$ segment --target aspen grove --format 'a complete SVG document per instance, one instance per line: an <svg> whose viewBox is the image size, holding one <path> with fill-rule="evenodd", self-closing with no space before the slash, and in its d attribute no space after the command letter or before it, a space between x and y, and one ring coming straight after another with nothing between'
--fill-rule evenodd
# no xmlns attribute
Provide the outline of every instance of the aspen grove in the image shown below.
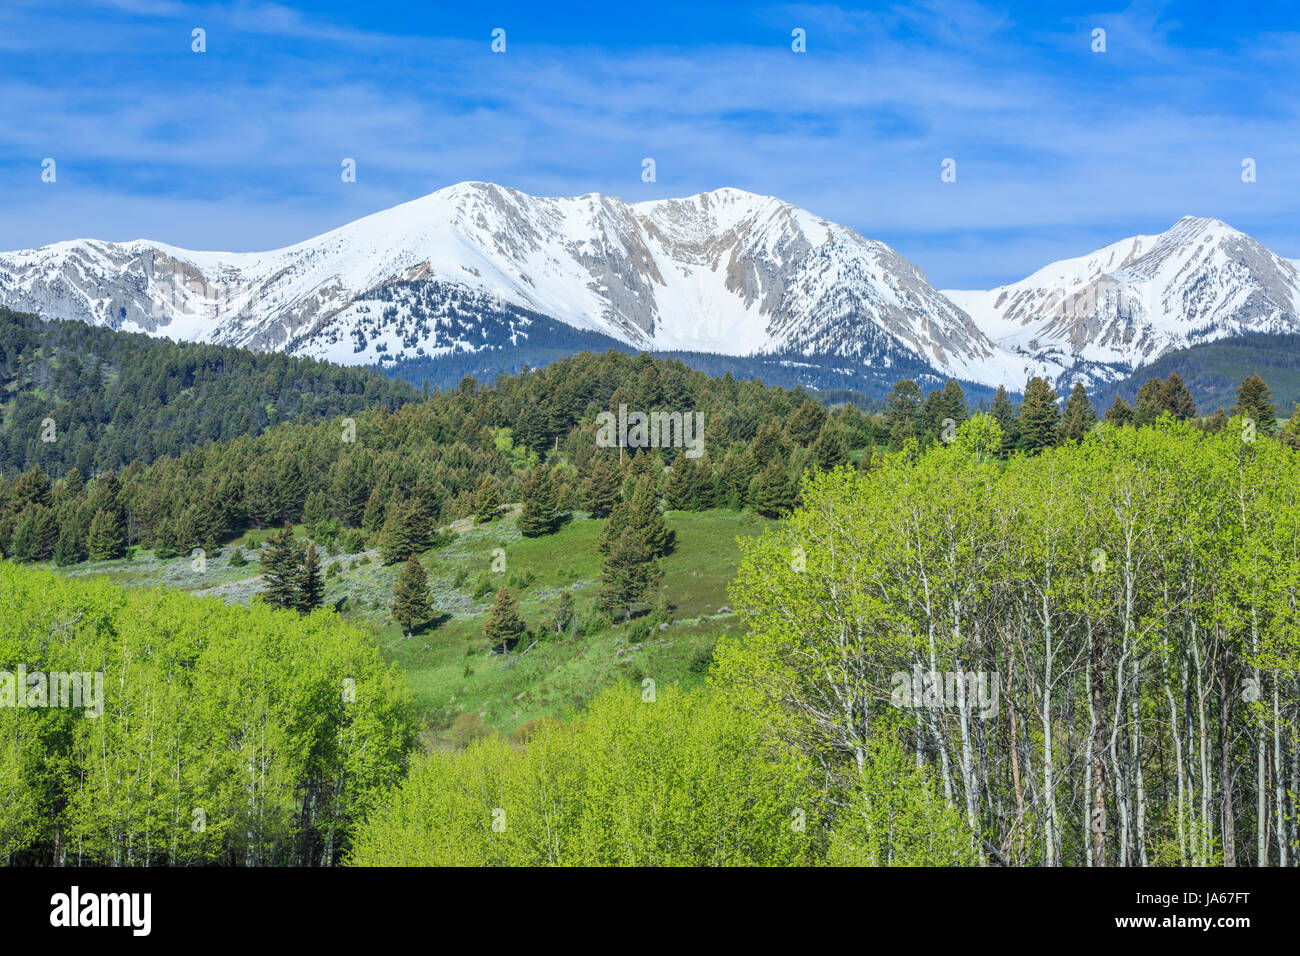
<svg viewBox="0 0 1300 956"><path fill-rule="evenodd" d="M802 505L781 528L748 544L732 593L748 635L720 643L712 680L743 706L766 713L782 736L819 761L832 792L856 778L878 737L890 738L938 776L945 800L964 814L973 848L986 862L1016 865L1297 865L1297 794L1300 790L1300 456L1239 418L1212 435L1168 417L1147 428L1100 425L1079 441L1001 462L994 455L1003 437L992 416L978 415L963 424L950 444L888 456L869 472L842 468L807 480ZM993 715L981 709L960 678L954 694L898 702L895 676L920 674L936 686L951 674L997 676L1001 699Z"/></svg>

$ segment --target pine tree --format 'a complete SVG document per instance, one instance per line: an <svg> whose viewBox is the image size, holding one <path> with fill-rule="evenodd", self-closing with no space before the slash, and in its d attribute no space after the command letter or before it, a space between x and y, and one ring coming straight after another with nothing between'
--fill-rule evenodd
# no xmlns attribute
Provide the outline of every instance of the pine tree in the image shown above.
<svg viewBox="0 0 1300 956"><path fill-rule="evenodd" d="M1030 379L1024 394L1019 422L1019 448L1032 453L1054 445L1057 439L1057 429L1060 417L1056 394L1047 380L1036 376Z"/></svg>
<svg viewBox="0 0 1300 956"><path fill-rule="evenodd" d="M1237 401L1230 413L1235 417L1248 417L1255 421L1257 430L1265 434L1272 434L1276 427L1276 409L1271 399L1271 394L1268 384L1257 374L1253 374L1245 378L1237 390Z"/></svg>
<svg viewBox="0 0 1300 956"><path fill-rule="evenodd" d="M848 462L847 445L838 428L828 424L822 430L812 448L812 458L818 467L828 471Z"/></svg>
<svg viewBox="0 0 1300 956"><path fill-rule="evenodd" d="M550 468L538 464L531 472L522 487L522 507L518 522L519 531L526 537L537 537L553 533L559 525L559 517L556 500L556 492Z"/></svg>
<svg viewBox="0 0 1300 956"><path fill-rule="evenodd" d="M1122 397L1117 396L1106 414L1106 420L1110 425L1121 426L1132 424L1134 420L1134 411Z"/></svg>
<svg viewBox="0 0 1300 956"><path fill-rule="evenodd" d="M768 466L759 476L754 509L758 514L768 518L777 518L791 510L796 503L796 490L783 462L778 458Z"/></svg>
<svg viewBox="0 0 1300 956"><path fill-rule="evenodd" d="M261 593L265 601L272 606L286 609L295 607L302 563L302 550L293 539L291 527L287 526L269 535L261 551L261 565L264 587Z"/></svg>
<svg viewBox="0 0 1300 956"><path fill-rule="evenodd" d="M365 505L361 525L363 530L372 534L378 531L383 527L385 520L385 504L377 486L370 493Z"/></svg>
<svg viewBox="0 0 1300 956"><path fill-rule="evenodd" d="M915 381L905 379L898 381L887 397L883 422L891 447L896 449L901 448L905 439L917 435L922 409L922 394L920 388Z"/></svg>
<svg viewBox="0 0 1300 956"><path fill-rule="evenodd" d="M828 416L825 407L806 398L790 418L787 424L787 432L794 441L803 446L808 446L817 438Z"/></svg>
<svg viewBox="0 0 1300 956"><path fill-rule="evenodd" d="M609 460L608 456L599 452L592 457L591 470L583 486L582 495L582 507L594 518L606 518L621 499L621 477L615 464Z"/></svg>
<svg viewBox="0 0 1300 956"><path fill-rule="evenodd" d="M421 513L413 500L393 504L386 509L387 517L378 538L378 546L384 564L395 564L404 561L411 556L422 552Z"/></svg>
<svg viewBox="0 0 1300 956"><path fill-rule="evenodd" d="M219 549L219 543L227 531L228 505L220 490L215 485L209 484L199 498L193 514L197 540L200 545L207 550L214 553Z"/></svg>
<svg viewBox="0 0 1300 956"><path fill-rule="evenodd" d="M648 593L659 581L661 573L653 551L643 535L628 526L613 544L602 565L597 596L601 607L613 614L622 613L624 620L630 620L633 607L644 601Z"/></svg>
<svg viewBox="0 0 1300 956"><path fill-rule="evenodd" d="M479 482L474 495L474 513L477 523L486 523L491 521L497 514L501 506L501 495L499 486L496 480L490 475L485 475Z"/></svg>
<svg viewBox="0 0 1300 956"><path fill-rule="evenodd" d="M668 528L659 507L659 499L652 480L643 477L637 484L629 506L627 526L641 535L655 557L665 557L674 550L676 537L674 532Z"/></svg>
<svg viewBox="0 0 1300 956"><path fill-rule="evenodd" d="M432 611L427 579L427 575L418 559L413 554L406 561L399 573L393 592L392 616L395 622L402 626L407 636L411 635L416 626L427 621Z"/></svg>
<svg viewBox="0 0 1300 956"><path fill-rule="evenodd" d="M483 634L489 645L495 651L506 654L526 631L526 626L520 615L517 601L508 589L503 588L497 591L494 602L484 626Z"/></svg>
<svg viewBox="0 0 1300 956"><path fill-rule="evenodd" d="M625 501L619 501L614 507L605 522L598 544L598 551L603 554L607 553L627 525L630 517L630 503Z"/></svg>
<svg viewBox="0 0 1300 956"><path fill-rule="evenodd" d="M162 518L158 524L154 540L153 551L156 557L164 560L176 557L178 552L175 541L174 526L170 518Z"/></svg>
<svg viewBox="0 0 1300 956"><path fill-rule="evenodd" d="M105 510L101 509L96 511L90 525L87 537L87 555L89 560L94 561L113 560L121 557L125 551L123 537L114 516Z"/></svg>
<svg viewBox="0 0 1300 956"><path fill-rule="evenodd" d="M695 482L695 463L680 451L672 462L671 470L665 480L664 495L668 508L675 510L687 510L692 507Z"/></svg>
<svg viewBox="0 0 1300 956"><path fill-rule="evenodd" d="M303 522L308 528L312 528L329 518L325 495L318 490L307 495L303 515Z"/></svg>
<svg viewBox="0 0 1300 956"><path fill-rule="evenodd" d="M25 508L14 531L11 543L12 557L18 561L44 561L51 557L57 542L59 530L52 510L40 504L31 504Z"/></svg>
<svg viewBox="0 0 1300 956"><path fill-rule="evenodd" d="M182 510L173 525L173 536L176 549L180 554L189 554L198 543L198 534L194 517L194 511L191 507Z"/></svg>
<svg viewBox="0 0 1300 956"><path fill-rule="evenodd" d="M1096 413L1088 397L1085 386L1080 382L1076 382L1070 392L1058 429L1059 441L1081 441L1095 425L1097 420Z"/></svg>
<svg viewBox="0 0 1300 956"><path fill-rule="evenodd" d="M75 564L84 559L85 555L82 546L80 531L77 523L70 521L61 528L53 554L53 559L56 565L63 567Z"/></svg>
<svg viewBox="0 0 1300 956"><path fill-rule="evenodd" d="M320 555L315 545L308 545L300 554L300 559L295 577L295 587L293 605L300 613L306 614L322 605L324 598L324 581Z"/></svg>
<svg viewBox="0 0 1300 956"><path fill-rule="evenodd" d="M1162 409L1168 411L1179 421L1185 421L1195 416L1196 406L1190 392L1186 387L1178 373L1172 372L1165 383L1161 386L1159 398Z"/></svg>
<svg viewBox="0 0 1300 956"><path fill-rule="evenodd" d="M1005 458L1017 444L1019 424L1019 415L1014 405L1010 400L1008 390L1003 386L999 385L996 391L990 412L1000 427L1002 434L1000 454Z"/></svg>

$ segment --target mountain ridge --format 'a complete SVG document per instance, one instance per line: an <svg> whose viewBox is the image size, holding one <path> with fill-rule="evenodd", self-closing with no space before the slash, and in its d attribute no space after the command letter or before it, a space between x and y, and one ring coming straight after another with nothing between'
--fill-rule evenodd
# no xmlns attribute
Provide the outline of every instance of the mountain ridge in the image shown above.
<svg viewBox="0 0 1300 956"><path fill-rule="evenodd" d="M15 309L188 340L287 352L352 365L384 365L521 347L549 321L649 351L818 359L888 378L893 366L922 364L942 376L1018 389L1031 374L1100 384L1119 380L1169 351L1238 334L1300 332L1300 269L1218 219L1185 216L1162 234L1131 236L1079 257L1050 263L1020 281L986 290L939 290L910 262L887 245L779 199L729 187L687 197L628 202L611 196L537 197L497 184L465 181L381 211L290 246L264 252L199 252L141 239L123 243L77 239L0 255L0 303Z"/></svg>

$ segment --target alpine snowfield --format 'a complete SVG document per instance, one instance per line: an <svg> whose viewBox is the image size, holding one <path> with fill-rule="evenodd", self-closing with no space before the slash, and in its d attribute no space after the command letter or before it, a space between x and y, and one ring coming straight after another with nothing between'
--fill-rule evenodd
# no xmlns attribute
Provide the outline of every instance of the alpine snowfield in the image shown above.
<svg viewBox="0 0 1300 956"><path fill-rule="evenodd" d="M84 239L0 255L0 301L10 308L152 334L314 356L345 364L371 364L521 346L546 318L642 349L801 357L847 366L887 369L901 361L924 363L943 375L1018 390L1030 374L1095 381L1119 377L1173 349L1248 331L1300 331L1300 272L1289 262L1217 220L1184 218L1163 234L1125 239L1083 257L1053 264L1014 284L985 291L937 291L918 268L887 246L778 199L727 188L686 198L633 203L595 194L572 198L540 198L488 183L462 183L354 222L294 246L263 253L193 252L141 239L123 244Z"/></svg>

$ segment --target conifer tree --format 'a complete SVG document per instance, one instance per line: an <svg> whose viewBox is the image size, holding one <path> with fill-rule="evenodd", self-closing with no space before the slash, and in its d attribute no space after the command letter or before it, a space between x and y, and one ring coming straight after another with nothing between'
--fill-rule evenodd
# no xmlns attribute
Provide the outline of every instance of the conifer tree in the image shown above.
<svg viewBox="0 0 1300 956"><path fill-rule="evenodd" d="M597 596L602 608L614 615L621 613L625 621L630 619L633 608L644 601L648 593L659 581L661 574L655 554L643 535L631 527L626 527L612 545L602 565Z"/></svg>
<svg viewBox="0 0 1300 956"><path fill-rule="evenodd" d="M478 523L486 523L492 520L497 514L501 506L501 495L499 486L495 478L489 475L485 475L478 484L475 492L473 505L475 518Z"/></svg>
<svg viewBox="0 0 1300 956"><path fill-rule="evenodd" d="M1265 381L1257 374L1252 374L1243 380L1237 391L1237 401L1230 413L1235 417L1248 417L1254 420L1258 431L1271 435L1276 426L1276 409L1271 399L1271 391Z"/></svg>
<svg viewBox="0 0 1300 956"><path fill-rule="evenodd" d="M500 653L507 653L526 632L526 626L520 615L517 601L507 588L498 590L484 627L484 636L491 648Z"/></svg>
<svg viewBox="0 0 1300 956"><path fill-rule="evenodd" d="M264 586L261 593L265 601L272 606L284 609L295 607L301 571L302 551L293 538L291 528L287 525L268 536L261 550L261 567Z"/></svg>
<svg viewBox="0 0 1300 956"><path fill-rule="evenodd" d="M1016 445L1018 436L1019 416L1015 407L1010 400L1008 391L1004 386L998 385L990 411L993 418L997 421L1002 433L1001 446L1001 456L1006 457Z"/></svg>
<svg viewBox="0 0 1300 956"><path fill-rule="evenodd" d="M307 495L303 515L303 523L309 528L313 528L319 523L328 519L329 515L324 493L315 491Z"/></svg>
<svg viewBox="0 0 1300 956"><path fill-rule="evenodd" d="M173 537L176 550L181 554L189 554L198 543L198 535L194 518L194 512L192 508L185 508L177 517L173 525Z"/></svg>
<svg viewBox="0 0 1300 956"><path fill-rule="evenodd" d="M952 418L956 426L960 426L970 417L964 393L960 383L953 379L949 379L945 384L941 409L943 413L940 420L941 426L943 417Z"/></svg>
<svg viewBox="0 0 1300 956"><path fill-rule="evenodd" d="M371 533L376 533L383 527L385 520L385 504L377 486L370 493L365 505L361 522L361 526L364 531Z"/></svg>
<svg viewBox="0 0 1300 956"><path fill-rule="evenodd" d="M767 518L777 518L794 507L796 499L795 489L782 460L776 459L759 476L753 510Z"/></svg>
<svg viewBox="0 0 1300 956"><path fill-rule="evenodd" d="M56 565L64 567L78 563L85 558L78 525L72 522L67 522L61 529L53 554L53 559Z"/></svg>
<svg viewBox="0 0 1300 956"><path fill-rule="evenodd" d="M788 421L787 430L793 440L803 446L808 446L817 438L828 416L824 406L809 399L805 399L801 405L797 408Z"/></svg>
<svg viewBox="0 0 1300 956"><path fill-rule="evenodd" d="M643 478L637 484L630 503L628 512L627 527L633 529L643 537L653 556L664 557L671 553L675 546L675 533L668 528L659 507L659 499L653 483L649 478Z"/></svg>
<svg viewBox="0 0 1300 956"><path fill-rule="evenodd" d="M630 503L626 501L619 501L615 506L607 518L598 543L598 550L603 554L607 553L628 523L630 514Z"/></svg>
<svg viewBox="0 0 1300 956"><path fill-rule="evenodd" d="M110 513L102 509L96 512L91 522L87 537L87 556L90 561L114 560L121 557L125 551L123 537L118 527L118 523Z"/></svg>
<svg viewBox="0 0 1300 956"><path fill-rule="evenodd" d="M18 477L13 486L11 494L12 509L20 511L27 505L39 505L47 507L51 504L51 486L47 476L39 464Z"/></svg>
<svg viewBox="0 0 1300 956"><path fill-rule="evenodd" d="M679 452L672 462L671 469L664 482L664 497L669 508L675 510L687 510L692 507L695 482L695 463L686 457L683 452Z"/></svg>
<svg viewBox="0 0 1300 956"><path fill-rule="evenodd" d="M522 486L522 507L518 522L519 531L526 537L537 537L553 533L558 528L559 520L556 498L556 491L550 468L538 464L530 473Z"/></svg>
<svg viewBox="0 0 1300 956"><path fill-rule="evenodd" d="M719 477L721 505L734 510L740 509L746 502L750 486L759 471L749 446L731 446L724 456Z"/></svg>
<svg viewBox="0 0 1300 956"><path fill-rule="evenodd" d="M427 575L416 556L410 555L399 573L393 592L392 614L394 621L401 626L409 638L415 628L429 619L432 609L429 593Z"/></svg>
<svg viewBox="0 0 1300 956"><path fill-rule="evenodd" d="M750 446L755 461L760 462L770 461L776 457L782 457L789 453L790 449L788 440L777 423L769 420L760 425Z"/></svg>
<svg viewBox="0 0 1300 956"><path fill-rule="evenodd" d="M582 496L582 507L595 518L606 518L621 499L621 477L616 466L607 455L598 452L592 459L590 472L583 485Z"/></svg>
<svg viewBox="0 0 1300 956"><path fill-rule="evenodd" d="M1106 414L1106 420L1110 425L1121 426L1132 424L1134 420L1134 411L1122 397L1117 396Z"/></svg>
<svg viewBox="0 0 1300 956"><path fill-rule="evenodd" d="M1290 448L1300 450L1300 402L1295 402L1292 415L1281 431L1279 437L1282 443Z"/></svg>
<svg viewBox="0 0 1300 956"><path fill-rule="evenodd" d="M1196 406L1190 392L1186 387L1178 373L1172 372L1167 380L1160 388L1159 397L1161 408L1169 412L1179 421L1185 421L1195 416Z"/></svg>
<svg viewBox="0 0 1300 956"><path fill-rule="evenodd" d="M209 484L200 495L193 514L197 541L207 550L214 553L218 550L220 540L227 533L228 505L220 490L215 485Z"/></svg>
<svg viewBox="0 0 1300 956"><path fill-rule="evenodd" d="M55 517L51 509L40 504L30 504L23 512L13 533L11 544L14 559L18 561L44 561L51 557L56 544L59 531Z"/></svg>
<svg viewBox="0 0 1300 956"><path fill-rule="evenodd" d="M1080 382L1076 382L1071 389L1058 429L1060 441L1081 441L1094 426L1097 420L1096 413L1088 397L1085 386Z"/></svg>
<svg viewBox="0 0 1300 956"><path fill-rule="evenodd" d="M693 462L693 476L690 510L701 511L717 507L717 488L714 477L712 463L707 455Z"/></svg>
<svg viewBox="0 0 1300 956"><path fill-rule="evenodd" d="M164 518L159 521L154 540L153 551L156 557L166 560L177 556L178 552L175 541L174 526L170 518Z"/></svg>
<svg viewBox="0 0 1300 956"><path fill-rule="evenodd" d="M300 552L300 558L295 577L295 590L292 604L301 614L306 614L322 605L324 598L324 582L320 554L315 546L310 544Z"/></svg>
<svg viewBox="0 0 1300 956"><path fill-rule="evenodd" d="M1223 407L1221 406L1216 409L1214 414L1203 420L1200 426L1207 432L1211 434L1215 434L1222 430L1228 423L1229 417Z"/></svg>
<svg viewBox="0 0 1300 956"><path fill-rule="evenodd" d="M1027 385L1022 403L1019 424L1019 447L1026 452L1036 452L1055 444L1060 416L1056 394L1046 379L1034 375Z"/></svg>
<svg viewBox="0 0 1300 956"><path fill-rule="evenodd" d="M394 564L405 561L409 557L424 550L421 529L421 512L413 500L393 504L386 509L387 517L379 535L378 544L382 561L386 564Z"/></svg>
<svg viewBox="0 0 1300 956"><path fill-rule="evenodd" d="M914 380L905 379L898 381L887 397L883 422L891 447L896 449L901 448L906 438L917 436L923 404L921 389Z"/></svg>
<svg viewBox="0 0 1300 956"><path fill-rule="evenodd" d="M829 425L823 428L812 448L812 457L817 466L823 470L830 470L848 462L847 445L838 429L833 426Z"/></svg>
<svg viewBox="0 0 1300 956"><path fill-rule="evenodd" d="M1164 412L1163 395L1165 388L1165 383L1158 378L1151 378L1140 387L1136 396L1133 408L1133 424L1138 427L1144 427L1150 425Z"/></svg>

